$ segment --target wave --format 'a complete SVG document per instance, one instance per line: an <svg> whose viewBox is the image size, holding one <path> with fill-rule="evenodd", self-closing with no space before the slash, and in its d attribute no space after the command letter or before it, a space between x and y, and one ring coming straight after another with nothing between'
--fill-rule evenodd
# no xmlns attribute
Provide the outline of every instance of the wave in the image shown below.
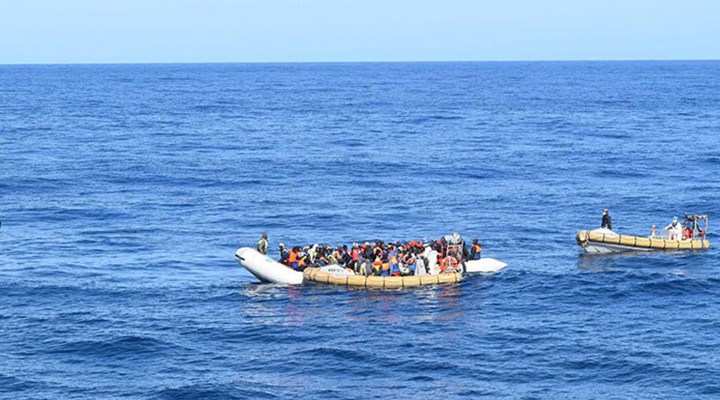
<svg viewBox="0 0 720 400"><path fill-rule="evenodd" d="M105 360L111 359L120 360L141 360L150 357L166 357L171 353L184 349L183 347L164 341L148 337L136 336L123 336L110 339L102 340L83 340L60 344L47 349L47 352L51 354L77 356L84 358L93 358Z"/></svg>
<svg viewBox="0 0 720 400"><path fill-rule="evenodd" d="M279 397L272 391L259 389L257 382L244 382L236 385L198 384L182 386L177 388L169 388L163 389L151 397L156 399L179 400L196 400L200 399L207 400L264 399L273 399Z"/></svg>

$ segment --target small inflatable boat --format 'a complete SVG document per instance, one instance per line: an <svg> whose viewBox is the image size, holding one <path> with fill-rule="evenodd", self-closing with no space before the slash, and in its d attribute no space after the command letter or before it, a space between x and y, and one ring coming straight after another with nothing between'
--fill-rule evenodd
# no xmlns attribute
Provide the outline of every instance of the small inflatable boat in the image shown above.
<svg viewBox="0 0 720 400"><path fill-rule="evenodd" d="M318 268L308 268L303 272L296 271L251 248L244 247L237 250L235 256L239 263L243 267L262 282L295 285L307 282L314 282L326 284L336 284L346 286L373 288L398 288L461 282L463 274L458 272L450 273L440 273L434 265L430 265L429 269L435 273L409 276L391 276L387 277L358 275L336 264L326 266ZM479 260L466 261L465 266L466 273L494 274L506 268L507 264L492 258L483 258Z"/></svg>
<svg viewBox="0 0 720 400"><path fill-rule="evenodd" d="M578 231L576 235L576 240L579 246L584 249L587 253L594 254L605 254L629 251L677 250L698 250L710 248L710 242L702 237L696 238L677 240L668 235L645 237L619 234L607 229L602 228L590 231L584 230Z"/></svg>

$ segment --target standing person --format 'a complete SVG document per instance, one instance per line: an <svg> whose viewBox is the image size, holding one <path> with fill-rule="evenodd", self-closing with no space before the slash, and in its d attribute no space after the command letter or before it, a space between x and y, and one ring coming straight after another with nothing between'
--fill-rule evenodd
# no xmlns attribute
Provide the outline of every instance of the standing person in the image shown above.
<svg viewBox="0 0 720 400"><path fill-rule="evenodd" d="M263 232L259 240L256 247L257 251L264 255L267 255L268 249L269 246L267 233Z"/></svg>
<svg viewBox="0 0 720 400"><path fill-rule="evenodd" d="M682 226L680 222L679 221L677 216L673 217L672 223L665 227L665 231L666 229L670 234L670 240L681 240L682 238Z"/></svg>
<svg viewBox="0 0 720 400"><path fill-rule="evenodd" d="M359 247L357 243L353 243L352 248L350 252L351 262L350 260L351 266L351 268L355 270L355 272L359 272L358 261L360 253L360 251Z"/></svg>
<svg viewBox="0 0 720 400"><path fill-rule="evenodd" d="M369 242L365 242L362 248L363 256L366 260L370 260L371 263L373 259L374 261L373 252L373 248Z"/></svg>
<svg viewBox="0 0 720 400"><path fill-rule="evenodd" d="M470 248L469 259L472 260L477 260L481 259L482 246L481 245L478 240L479 239L474 239Z"/></svg>
<svg viewBox="0 0 720 400"><path fill-rule="evenodd" d="M612 230L612 219L609 213L609 212L608 208L604 209L602 219L601 228L605 228L609 230Z"/></svg>

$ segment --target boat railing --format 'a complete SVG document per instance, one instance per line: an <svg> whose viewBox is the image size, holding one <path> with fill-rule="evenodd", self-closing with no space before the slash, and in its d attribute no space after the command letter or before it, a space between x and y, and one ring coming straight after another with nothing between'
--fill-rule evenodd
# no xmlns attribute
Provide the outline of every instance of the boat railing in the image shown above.
<svg viewBox="0 0 720 400"><path fill-rule="evenodd" d="M677 238L675 232L672 230L667 229L663 229L660 234L660 235L655 237L658 238L668 240L678 240L681 238Z"/></svg>
<svg viewBox="0 0 720 400"><path fill-rule="evenodd" d="M705 239L705 232L699 233L695 232L691 238L687 238L684 234L681 233L679 238L673 230L663 229L659 235L652 236L650 237L654 239L677 240L690 240L699 238L701 239Z"/></svg>

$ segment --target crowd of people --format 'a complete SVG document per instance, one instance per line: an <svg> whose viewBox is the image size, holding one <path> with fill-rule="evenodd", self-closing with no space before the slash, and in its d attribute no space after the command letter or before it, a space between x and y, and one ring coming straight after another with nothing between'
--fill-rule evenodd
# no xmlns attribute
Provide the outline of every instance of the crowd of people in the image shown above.
<svg viewBox="0 0 720 400"><path fill-rule="evenodd" d="M337 265L352 271L356 274L368 276L405 276L430 274L435 269L439 272L461 272L465 261L481 259L482 246L476 238L468 248L458 234L426 243L416 240L405 242L388 242L378 241L359 244L331 246L327 244L314 244L310 246L300 246L286 247L283 243L279 244L280 263L299 272L310 267L320 267L330 265ZM263 254L267 254L268 248L267 234L263 234L257 245L257 250Z"/></svg>

